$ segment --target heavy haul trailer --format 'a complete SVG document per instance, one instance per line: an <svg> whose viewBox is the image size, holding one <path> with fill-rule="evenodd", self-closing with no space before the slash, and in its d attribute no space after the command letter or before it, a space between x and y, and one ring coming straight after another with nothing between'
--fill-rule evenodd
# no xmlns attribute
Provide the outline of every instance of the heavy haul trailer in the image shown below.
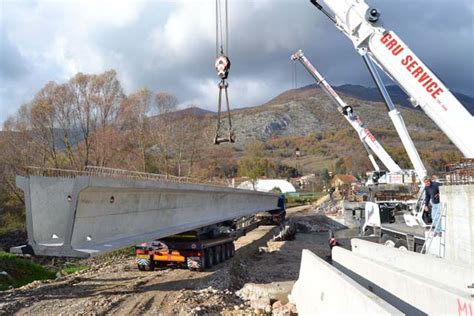
<svg viewBox="0 0 474 316"><path fill-rule="evenodd" d="M153 270L171 265L178 266L184 266L191 270L202 271L233 257L235 253L234 240L244 235L249 231L254 229L261 224L269 224L280 225L284 223L286 212L283 205L280 209L271 211L266 214L266 212L259 213L254 216L243 217L233 221L229 221L209 226L199 229L167 237L162 239L144 243L136 246L136 257L138 269L142 271Z"/></svg>
<svg viewBox="0 0 474 316"><path fill-rule="evenodd" d="M142 271L165 267L172 264L174 265L185 266L191 270L196 270L201 271L226 260L233 256L235 252L233 241L237 238L238 234L235 232L216 238L211 238L196 231L191 231L181 234L175 235L159 240L141 244L136 246L136 253L138 269Z"/></svg>

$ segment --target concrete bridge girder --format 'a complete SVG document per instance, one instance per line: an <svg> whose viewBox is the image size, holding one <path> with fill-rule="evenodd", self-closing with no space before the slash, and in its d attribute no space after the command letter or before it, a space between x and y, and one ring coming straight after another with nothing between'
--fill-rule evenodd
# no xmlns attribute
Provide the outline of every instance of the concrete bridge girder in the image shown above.
<svg viewBox="0 0 474 316"><path fill-rule="evenodd" d="M457 314L463 306L467 306L472 309L472 299L467 288L463 289L455 288L433 279L422 276L419 272L415 273L403 269L388 262L381 262L372 258L374 256L366 257L358 253L347 250L340 247L333 247L332 252L333 266L350 277L362 286L366 288L399 310L408 315L422 315L431 314L448 315ZM400 256L404 256L405 252L397 249ZM445 271L439 271L439 273L448 273ZM434 257L430 260L436 260Z"/></svg>
<svg viewBox="0 0 474 316"><path fill-rule="evenodd" d="M295 304L300 315L403 315L403 313L351 279L333 266L317 256L309 250L303 249L299 277L293 288L289 297L291 302Z"/></svg>
<svg viewBox="0 0 474 316"><path fill-rule="evenodd" d="M206 185L158 181L122 180L89 176L78 176L70 178L33 176L27 177L17 176L17 184L25 193L28 239L28 247L12 248L16 253L31 250L38 255L86 257L99 254L148 240L160 238L174 234L255 213L261 211L278 209L278 195L269 193Z"/></svg>

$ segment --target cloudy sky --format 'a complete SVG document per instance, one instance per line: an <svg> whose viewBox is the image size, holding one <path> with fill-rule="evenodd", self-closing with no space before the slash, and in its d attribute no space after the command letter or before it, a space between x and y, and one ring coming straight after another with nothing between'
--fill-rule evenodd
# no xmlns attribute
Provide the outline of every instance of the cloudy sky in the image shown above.
<svg viewBox="0 0 474 316"><path fill-rule="evenodd" d="M14 114L21 104L29 101L40 88L49 81L64 82L77 73L100 73L111 68L117 71L126 93L130 93L142 87L155 91L168 91L177 95L182 105L194 104L215 111L218 80L213 66L215 55L215 0L184 0L92 1L0 0L0 123L9 115ZM360 57L353 50L351 42L306 0L229 0L230 30L229 54L232 62L231 74L229 79L231 104L233 108L257 105L294 86L293 66L288 57L300 47L331 83L337 85L346 83L371 85L371 80ZM474 96L474 2L470 0L403 0L391 1L373 0L369 3L380 9L385 27L393 30L437 73L450 89ZM297 75L298 87L312 82L304 70L298 66Z"/></svg>

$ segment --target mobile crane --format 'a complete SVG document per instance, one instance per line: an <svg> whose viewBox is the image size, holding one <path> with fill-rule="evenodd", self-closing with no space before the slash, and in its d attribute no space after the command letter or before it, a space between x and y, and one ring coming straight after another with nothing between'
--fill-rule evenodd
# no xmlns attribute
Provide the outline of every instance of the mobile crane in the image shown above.
<svg viewBox="0 0 474 316"><path fill-rule="evenodd" d="M402 171L380 144L376 140L374 136L370 133L363 123L359 116L356 116L351 107L347 105L327 82L303 53L301 49L290 57L294 61L299 61L313 77L317 83L338 106L339 111L354 128L358 133L361 140L364 146L369 146L384 164L388 167L392 161L400 170L391 171L397 175L402 176L409 176L408 183L412 177L406 170ZM411 208L414 214L416 211L416 200L414 201L403 201L404 207L398 202L388 201L383 201L372 204L371 207L376 207L380 215L380 222L379 226L391 225L395 222L395 210L403 211ZM418 244L420 250L424 242L424 238L414 239ZM367 219L361 229L363 232L368 225ZM425 222L421 222L422 226L426 226ZM370 216L366 215L366 219Z"/></svg>
<svg viewBox="0 0 474 316"><path fill-rule="evenodd" d="M391 118L419 177L423 175L424 168L406 129L401 116L394 106L376 69L375 64L381 69L410 96L410 100L415 107L420 107L441 129L463 154L467 158L474 158L474 118L434 74L408 47L393 31L387 31L380 22L380 12L375 8L370 7L364 0L320 0L324 7L316 0L309 0L312 4L330 19L340 31L352 41L355 49L362 57L386 104ZM410 227L407 223L395 223L390 227L386 227L385 232L381 232L380 218L378 228L382 243L415 251L423 249L423 245L429 237L425 231L418 226ZM419 223L422 216L419 210L416 215ZM410 218L404 218L405 222Z"/></svg>
<svg viewBox="0 0 474 316"><path fill-rule="evenodd" d="M391 173L383 175L389 178L390 174L394 175L401 176L403 182L403 175L408 180L404 182L411 182L412 178L411 174L405 170L402 170L396 162L395 162L365 125L360 116L355 114L352 106L346 104L328 83L322 75L317 70L304 54L301 49L290 57L294 61L299 61L315 80L317 84L318 84L337 106L337 109L355 130L368 153L368 156L374 167L375 171L374 176L379 174L380 170L371 152L372 151ZM376 183L378 179L369 179ZM386 179L385 182L389 183L390 179Z"/></svg>
<svg viewBox="0 0 474 316"><path fill-rule="evenodd" d="M374 65L375 64L381 69L406 92L414 106L422 109L461 151L466 158L474 158L474 118L454 96L435 74L425 65L393 31L386 30L380 22L380 12L375 8L370 7L364 0L309 0L331 20L340 31L352 41L355 49L363 58L389 109L389 114L398 130L396 119L397 115L383 83ZM411 145L404 143L408 140L401 138L411 159L416 151L411 150ZM324 4L329 10L325 9L320 3ZM417 171L420 167L414 166Z"/></svg>

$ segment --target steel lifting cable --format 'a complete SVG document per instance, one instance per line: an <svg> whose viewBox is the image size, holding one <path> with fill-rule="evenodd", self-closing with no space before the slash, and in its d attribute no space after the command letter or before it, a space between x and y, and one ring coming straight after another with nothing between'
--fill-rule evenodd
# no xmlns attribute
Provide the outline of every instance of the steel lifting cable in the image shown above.
<svg viewBox="0 0 474 316"><path fill-rule="evenodd" d="M293 83L292 81L293 87L291 88L296 89L298 88L298 79L297 75L298 75L297 71L297 67L296 60L293 60L292 75Z"/></svg>
<svg viewBox="0 0 474 316"><path fill-rule="evenodd" d="M228 86L227 79L231 64L229 58L227 57L228 53L228 1L226 0L224 4L225 16L225 47L223 44L224 41L223 36L222 7L221 0L216 0L216 58L215 65L218 75L221 79L218 85L219 91L218 101L217 122L216 131L214 139L214 144L219 144L223 142L228 142L232 143L235 142L232 128L229 99L227 90ZM228 126L228 137L221 137L220 135L222 94L223 90L225 94L227 112Z"/></svg>

